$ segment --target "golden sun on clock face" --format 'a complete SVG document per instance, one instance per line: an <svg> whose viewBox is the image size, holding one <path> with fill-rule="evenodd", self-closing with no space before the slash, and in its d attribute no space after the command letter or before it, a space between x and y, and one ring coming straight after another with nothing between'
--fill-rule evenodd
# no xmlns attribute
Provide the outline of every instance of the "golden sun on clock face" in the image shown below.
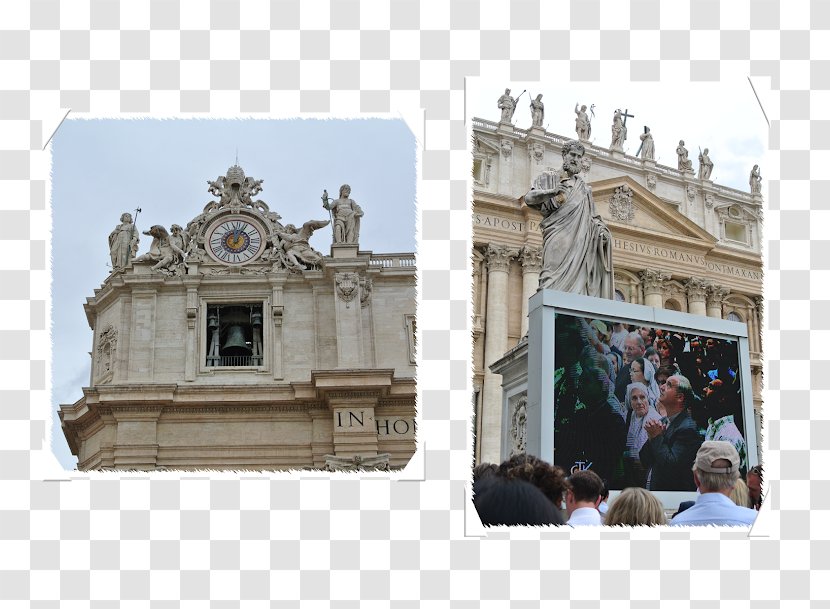
<svg viewBox="0 0 830 609"><path fill-rule="evenodd" d="M212 227L207 236L209 249L216 260L230 264L241 264L249 261L256 257L264 247L264 240L261 230L253 223L242 217L229 217Z"/></svg>

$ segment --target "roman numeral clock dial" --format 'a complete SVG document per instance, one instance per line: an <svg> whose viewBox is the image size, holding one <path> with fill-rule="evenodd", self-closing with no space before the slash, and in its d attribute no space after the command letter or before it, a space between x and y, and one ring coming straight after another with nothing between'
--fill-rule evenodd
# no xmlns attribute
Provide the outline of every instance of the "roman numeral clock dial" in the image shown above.
<svg viewBox="0 0 830 609"><path fill-rule="evenodd" d="M232 216L225 218L210 228L207 234L208 250L215 260L228 264L242 264L252 261L261 253L264 247L263 232L257 225L245 218Z"/></svg>

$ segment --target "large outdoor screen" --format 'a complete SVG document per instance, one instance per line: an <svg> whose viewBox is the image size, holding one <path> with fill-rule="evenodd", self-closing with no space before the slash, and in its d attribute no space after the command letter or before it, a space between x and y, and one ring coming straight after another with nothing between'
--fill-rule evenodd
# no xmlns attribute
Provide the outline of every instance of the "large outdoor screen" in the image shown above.
<svg viewBox="0 0 830 609"><path fill-rule="evenodd" d="M567 313L557 310L554 319L553 397L554 413L553 461L567 470L591 469L608 481L614 491L635 485L657 491L696 491L690 472L697 444L705 440L725 440L734 444L741 458L742 475L751 464L749 455L755 451L754 424L748 442L745 418L745 393L751 394L751 381L743 377L748 367L741 366L738 338L708 332L598 316ZM681 427L685 433L684 445L663 443L659 448L646 431L650 420L661 422L667 437ZM666 405L678 391L683 394L684 408L678 413L674 407L666 411ZM654 460L660 460L661 466L655 469Z"/></svg>

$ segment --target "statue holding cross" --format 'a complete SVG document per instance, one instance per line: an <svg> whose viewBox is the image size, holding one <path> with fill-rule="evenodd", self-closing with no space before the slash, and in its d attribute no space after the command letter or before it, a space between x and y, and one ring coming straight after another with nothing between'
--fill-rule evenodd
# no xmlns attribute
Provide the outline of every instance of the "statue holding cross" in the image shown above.
<svg viewBox="0 0 830 609"><path fill-rule="evenodd" d="M626 118L634 118L634 115L628 114L628 108L623 112L617 108L614 113L612 128L612 139L610 149L613 151L623 152L623 145L627 137Z"/></svg>

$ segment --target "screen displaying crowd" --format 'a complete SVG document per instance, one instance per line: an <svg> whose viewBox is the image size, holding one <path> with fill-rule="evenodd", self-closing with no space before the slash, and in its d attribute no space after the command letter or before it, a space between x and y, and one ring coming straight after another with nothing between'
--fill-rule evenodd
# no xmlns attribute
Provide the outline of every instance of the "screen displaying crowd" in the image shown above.
<svg viewBox="0 0 830 609"><path fill-rule="evenodd" d="M727 441L735 447L740 459L740 474L745 475L749 466L747 446L742 406L742 392L751 390L749 383L740 376L737 341L689 332L642 326L557 313L555 325L554 375L554 463L572 474L581 470L591 470L607 481L611 490L638 487L656 491L696 491L691 468L702 442L709 440Z"/></svg>

